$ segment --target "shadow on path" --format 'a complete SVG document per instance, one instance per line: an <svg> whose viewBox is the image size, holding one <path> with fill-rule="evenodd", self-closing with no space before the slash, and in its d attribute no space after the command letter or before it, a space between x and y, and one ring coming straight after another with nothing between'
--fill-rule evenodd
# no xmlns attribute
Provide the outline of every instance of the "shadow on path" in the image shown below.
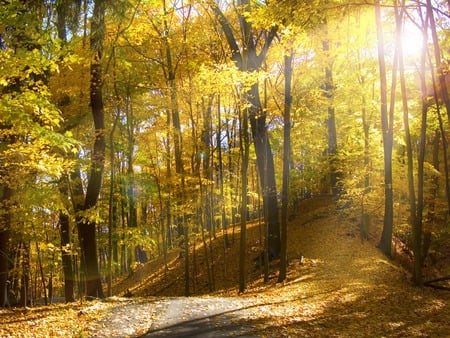
<svg viewBox="0 0 450 338"><path fill-rule="evenodd" d="M159 305L160 308L156 310L161 312L158 319L153 323L149 331L140 337L201 337L205 338L210 337L261 337L257 334L260 321L256 320L254 314L262 304L253 304L249 305L249 300L244 298L169 298L163 303Z"/></svg>

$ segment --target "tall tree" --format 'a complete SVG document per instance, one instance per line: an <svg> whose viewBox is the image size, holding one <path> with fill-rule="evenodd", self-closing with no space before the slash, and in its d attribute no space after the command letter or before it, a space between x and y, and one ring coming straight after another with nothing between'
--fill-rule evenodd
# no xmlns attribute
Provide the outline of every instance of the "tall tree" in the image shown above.
<svg viewBox="0 0 450 338"><path fill-rule="evenodd" d="M402 43L399 43L399 76L401 91L403 114L403 121L405 132L405 144L407 160L407 173L410 216L410 222L413 227L416 223L416 199L414 179L414 166L413 151L409 119L409 110L405 77L404 56ZM404 2L403 0L400 10L396 7L395 9L396 13L396 33L399 38L403 27L404 6Z"/></svg>
<svg viewBox="0 0 450 338"><path fill-rule="evenodd" d="M69 207L65 210L61 210L59 214L59 222L62 257L62 264L64 275L64 293L66 302L73 302L75 299L75 275L72 262L71 231L70 216L68 212ZM56 28L58 33L58 37L61 41L62 45L66 47L68 40L68 31L74 31L78 26L78 18L81 10L80 1L74 0L62 0L56 4ZM60 180L59 187L62 197L66 199L69 195L68 181L69 179L66 174ZM64 104L61 104L59 108L63 110Z"/></svg>
<svg viewBox="0 0 450 338"><path fill-rule="evenodd" d="M383 229L381 239L379 246L383 253L390 257L392 252L393 214L392 160L393 136L393 109L392 104L388 114L387 87L387 80L384 43L381 14L381 10L380 1L375 1L375 12L377 29L378 47L378 55L380 79L381 119L383 143L384 155L384 190L385 198L384 221Z"/></svg>
<svg viewBox="0 0 450 338"><path fill-rule="evenodd" d="M284 129L283 146L283 173L282 196L281 230L281 246L280 269L278 280L279 283L286 279L287 261L287 232L289 193L290 158L291 146L290 148L291 139L290 135L291 129L291 115L292 97L291 93L292 73L292 66L293 52L292 49L284 57L284 63L285 67L284 71L285 81L284 118L284 124L283 131Z"/></svg>
<svg viewBox="0 0 450 338"><path fill-rule="evenodd" d="M90 70L90 102L94 124L95 134L95 139L91 159L91 165L89 178L84 203L81 210L76 210L85 212L91 210L96 206L100 192L104 167L105 153L105 134L104 111L102 88L103 84L102 69L102 62L103 44L105 32L105 24L104 20L105 10L105 0L95 0L93 10L93 15L91 23L90 40L90 45L92 56ZM77 224L82 260L82 267L84 271L86 282L86 296L91 297L104 297L101 280L97 256L96 227L96 222L88 218L86 214L77 216Z"/></svg>
<svg viewBox="0 0 450 338"><path fill-rule="evenodd" d="M264 108L261 101L259 83L255 82L246 93L246 98L250 106L248 114L257 160L258 173L263 194L263 200L268 230L268 248L271 258L279 257L281 244L280 239L280 229L274 161L266 123L267 112ZM215 2L210 5L224 33L230 49L231 57L236 63L239 70L246 72L257 72L262 66L278 29L276 25L258 32L252 25L249 14L253 8L250 0L239 0L237 4L239 9L238 18L242 36L240 42L236 37L229 21Z"/></svg>
<svg viewBox="0 0 450 338"><path fill-rule="evenodd" d="M249 148L250 143L248 129L248 108L244 107L242 110L241 122L243 127L240 130L240 150L242 158L241 171L241 185L240 226L240 241L239 264L239 291L244 293L246 286L246 275L247 241L247 219L248 185L248 180Z"/></svg>
<svg viewBox="0 0 450 338"><path fill-rule="evenodd" d="M325 81L323 87L324 95L327 99L328 103L327 111L328 115L327 120L328 148L327 152L329 157L330 167L330 183L331 191L334 197L337 197L338 193L338 178L336 158L337 152L337 140L336 121L336 117L333 99L334 95L333 70L333 59L330 55L332 54L330 50L330 41L328 35L328 27L325 31L326 36L322 44L324 53L326 54L325 77Z"/></svg>

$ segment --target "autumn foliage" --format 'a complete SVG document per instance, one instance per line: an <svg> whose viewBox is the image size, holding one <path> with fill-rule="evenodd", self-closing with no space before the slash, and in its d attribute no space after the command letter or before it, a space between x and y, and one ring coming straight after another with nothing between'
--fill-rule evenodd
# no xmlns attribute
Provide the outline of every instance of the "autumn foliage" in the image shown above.
<svg viewBox="0 0 450 338"><path fill-rule="evenodd" d="M328 326L327 310L333 318L382 315L364 299L364 289L378 305L392 302L391 296L403 286L416 297L421 297L409 285L448 290L450 188L448 150L450 103L448 83L449 17L446 1L353 1L189 1L183 0L137 1L79 0L39 1L7 0L1 2L0 25L0 302L7 316L18 319L11 308L20 307L25 320L35 317L34 307L63 299L81 310L83 302L131 292L139 296L187 295L253 290L262 281L261 303L278 288L302 298L292 286L308 279L307 289L314 301L311 305L293 300L292 308L309 311L311 320ZM422 297L423 309L412 305L419 316L448 311L438 294L428 290L430 298ZM384 316L386 325L408 335L419 333L400 328L410 319L389 322ZM282 323L302 333L306 323L287 314L296 324ZM311 229L304 223L324 216L328 221ZM70 306L55 306L56 311L75 313ZM327 290L327 296L312 295L311 290ZM85 327L77 327L70 334L85 332ZM375 248L394 261L383 259ZM381 327L368 325L378 334ZM382 277L383 286L373 283ZM308 213L309 203L316 212Z"/></svg>

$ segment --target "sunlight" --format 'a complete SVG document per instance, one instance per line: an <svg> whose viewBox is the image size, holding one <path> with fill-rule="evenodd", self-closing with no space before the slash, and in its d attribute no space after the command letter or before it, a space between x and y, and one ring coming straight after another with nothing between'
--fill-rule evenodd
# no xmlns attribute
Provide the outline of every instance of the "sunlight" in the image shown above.
<svg viewBox="0 0 450 338"><path fill-rule="evenodd" d="M423 44L422 41L422 36L420 31L416 28L408 24L405 28L403 33L401 37L402 46L403 50L403 54L406 59L413 58L420 58L422 51Z"/></svg>
<svg viewBox="0 0 450 338"><path fill-rule="evenodd" d="M423 46L423 38L422 33L418 27L414 24L408 20L405 20L403 27L403 31L401 35L401 40L402 44L403 52L405 59L419 59L421 55Z"/></svg>

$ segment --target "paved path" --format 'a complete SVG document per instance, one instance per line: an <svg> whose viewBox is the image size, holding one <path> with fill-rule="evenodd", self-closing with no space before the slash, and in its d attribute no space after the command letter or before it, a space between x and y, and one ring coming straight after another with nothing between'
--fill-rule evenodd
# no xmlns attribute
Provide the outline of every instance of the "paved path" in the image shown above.
<svg viewBox="0 0 450 338"><path fill-rule="evenodd" d="M110 338L135 337L200 337L204 338L213 337L260 337L256 333L256 325L251 314L259 310L250 299L243 297L174 297L172 298L158 298L134 300L123 300L107 310L103 318L92 325L90 337L95 338L106 337Z"/></svg>
<svg viewBox="0 0 450 338"><path fill-rule="evenodd" d="M256 329L246 319L250 309L246 307L248 303L245 298L235 298L211 297L201 298L194 297L190 298L169 298L156 305L154 309L157 313L155 320L148 331L143 337L200 337L204 338L211 337L259 337L250 333Z"/></svg>

